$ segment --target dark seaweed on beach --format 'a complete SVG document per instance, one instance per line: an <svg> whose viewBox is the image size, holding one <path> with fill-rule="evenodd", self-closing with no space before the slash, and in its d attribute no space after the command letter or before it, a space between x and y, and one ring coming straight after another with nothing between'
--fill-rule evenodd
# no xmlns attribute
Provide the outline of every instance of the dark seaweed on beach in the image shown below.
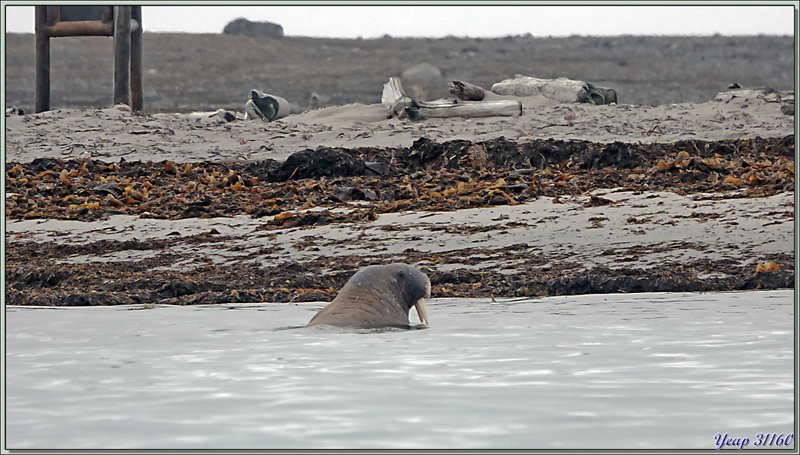
<svg viewBox="0 0 800 455"><path fill-rule="evenodd" d="M605 144L582 141L542 140L518 143L501 138L480 143L461 140L438 143L422 137L409 148L391 149L365 148L358 149L322 148L297 152L282 162L267 160L251 163L204 162L176 164L168 161L108 163L96 160L37 159L30 163L6 163L7 219L56 219L95 220L118 214L167 219L245 215L270 218L285 212L321 206L328 208L341 207L356 199L367 203L357 212L386 213L412 209L436 211L521 203L542 196L578 195L602 188L621 188L633 191L673 191L685 194L704 192L725 192L730 197L761 197L794 190L794 135L782 138L734 140L716 142L682 141L670 144L616 143ZM304 222L301 215L270 220L277 226ZM316 218L313 223L351 221L346 218Z"/></svg>

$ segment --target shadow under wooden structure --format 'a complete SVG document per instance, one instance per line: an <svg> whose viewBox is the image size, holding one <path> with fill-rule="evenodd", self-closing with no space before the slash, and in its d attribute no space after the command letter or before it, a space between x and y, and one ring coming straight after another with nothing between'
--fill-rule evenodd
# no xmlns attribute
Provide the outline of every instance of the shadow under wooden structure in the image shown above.
<svg viewBox="0 0 800 455"><path fill-rule="evenodd" d="M143 105L142 88L142 33L141 6L35 6L36 63L35 106L36 112L48 111L50 107L50 38L70 36L114 36L114 89L113 100L114 104L124 103L130 106L133 111L141 111Z"/></svg>

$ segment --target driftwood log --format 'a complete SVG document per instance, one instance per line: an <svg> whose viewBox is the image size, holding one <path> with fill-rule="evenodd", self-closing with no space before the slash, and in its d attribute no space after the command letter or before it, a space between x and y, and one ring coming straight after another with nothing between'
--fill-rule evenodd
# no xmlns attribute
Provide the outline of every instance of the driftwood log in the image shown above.
<svg viewBox="0 0 800 455"><path fill-rule="evenodd" d="M449 93L464 101L482 101L485 96L485 90L481 87L462 81L451 81L449 89Z"/></svg>
<svg viewBox="0 0 800 455"><path fill-rule="evenodd" d="M518 75L512 79L508 79L494 84L490 90L494 93L507 96L527 96L540 95L564 103L585 103L599 105L617 103L617 95L614 89L598 87L583 81L571 80L563 77L555 79L542 79Z"/></svg>
<svg viewBox="0 0 800 455"><path fill-rule="evenodd" d="M422 120L428 118L443 118L452 117L473 118L497 116L509 116L522 115L522 104L516 100L466 101L455 99L445 99L433 101L419 101L406 94L398 78L392 77L384 86L382 104L388 108L390 118L396 115L401 119L407 117L413 120ZM465 83L464 87L477 87Z"/></svg>
<svg viewBox="0 0 800 455"><path fill-rule="evenodd" d="M444 100L436 100L438 101L427 102L415 101L405 106L405 111L410 119L415 120L422 120L428 118L444 118L451 117L474 118L500 116L518 116L522 114L522 107L521 102L514 100L476 101Z"/></svg>
<svg viewBox="0 0 800 455"><path fill-rule="evenodd" d="M395 77L391 77L388 82L384 85L382 97L382 104L389 109L389 118L390 118L396 115L401 119L406 117L405 107L415 101L405 93L399 78Z"/></svg>

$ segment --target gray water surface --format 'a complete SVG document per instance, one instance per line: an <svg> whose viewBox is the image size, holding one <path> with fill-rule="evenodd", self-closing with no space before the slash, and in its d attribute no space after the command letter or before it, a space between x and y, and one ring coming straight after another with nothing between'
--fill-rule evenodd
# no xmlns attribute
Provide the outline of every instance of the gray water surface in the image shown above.
<svg viewBox="0 0 800 455"><path fill-rule="evenodd" d="M524 300L433 299L428 304L432 327L421 330L347 330L328 327L301 328L323 304L265 304L180 307L6 308L6 440L8 449L171 448L206 449L335 448L507 448L683 448L714 449L717 433L756 441L758 433L793 433L794 423L794 314L792 290L731 293L661 293L569 296Z"/></svg>

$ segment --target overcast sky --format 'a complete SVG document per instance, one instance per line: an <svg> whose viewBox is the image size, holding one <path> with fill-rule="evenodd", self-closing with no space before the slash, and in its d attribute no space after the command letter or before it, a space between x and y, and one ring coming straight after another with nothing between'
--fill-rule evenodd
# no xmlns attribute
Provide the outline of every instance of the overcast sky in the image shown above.
<svg viewBox="0 0 800 455"><path fill-rule="evenodd" d="M794 35L794 8L790 3L784 6L280 6L143 6L143 22L145 32L219 33L228 22L240 16L255 21L270 21L282 25L286 35L296 36L355 38L376 38L387 34L396 37L441 37L449 35L461 37L493 37L530 34L537 36L602 35L758 35ZM5 6L6 33L34 33L34 6Z"/></svg>

